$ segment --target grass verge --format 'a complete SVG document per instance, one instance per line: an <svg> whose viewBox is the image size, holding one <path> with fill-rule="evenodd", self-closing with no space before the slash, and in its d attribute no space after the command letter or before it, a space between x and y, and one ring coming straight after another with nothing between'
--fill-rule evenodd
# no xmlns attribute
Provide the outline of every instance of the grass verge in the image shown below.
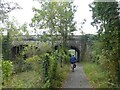
<svg viewBox="0 0 120 90"><path fill-rule="evenodd" d="M67 64L63 64L65 65L61 68L60 66L59 68L57 76L57 80L53 83L57 85L55 85L56 87L57 88L62 88L62 86L64 83L64 82L68 76L70 69L69 70L70 66Z"/></svg>
<svg viewBox="0 0 120 90"><path fill-rule="evenodd" d="M30 71L26 72L22 72L18 74L13 75L10 77L9 77L7 82L5 82L5 84L1 87L4 88L41 88L43 84L41 80L42 80L41 77L39 73L35 71ZM55 86L55 88L61 88L63 83L64 83L64 79L65 81L68 75L69 70L69 66L67 63L66 65L64 64L65 65L61 68L60 66L57 71L59 71L57 73L57 77L55 81L53 82Z"/></svg>
<svg viewBox="0 0 120 90"><path fill-rule="evenodd" d="M108 81L107 72L104 70L97 64L89 62L82 62L84 73L85 71L86 76L89 81L90 85L94 88L108 88Z"/></svg>
<svg viewBox="0 0 120 90"><path fill-rule="evenodd" d="M41 84L39 83L41 82L40 79L41 81L40 76L37 72L33 71L28 71L30 72L23 72L18 74L12 75L14 76L9 77L8 81L3 85L3 88L39 88Z"/></svg>

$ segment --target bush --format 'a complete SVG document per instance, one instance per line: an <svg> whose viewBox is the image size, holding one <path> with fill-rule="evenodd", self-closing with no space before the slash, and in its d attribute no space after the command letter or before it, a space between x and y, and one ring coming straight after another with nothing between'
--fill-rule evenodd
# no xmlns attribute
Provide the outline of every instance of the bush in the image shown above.
<svg viewBox="0 0 120 90"><path fill-rule="evenodd" d="M41 60L39 56L37 55L33 55L35 56L30 57L25 60L25 63L29 66L30 65L31 65L31 69L32 69L38 72L42 72L40 70L40 62ZM30 67L28 67L28 68L29 68Z"/></svg>
<svg viewBox="0 0 120 90"><path fill-rule="evenodd" d="M9 76L11 76L13 69L13 65L11 61L4 61L3 59L2 64L2 72L3 78L3 82L8 79Z"/></svg>
<svg viewBox="0 0 120 90"><path fill-rule="evenodd" d="M64 67L62 68L60 67L58 61L59 63L58 58L59 57L56 52L51 52L51 54L47 53L42 56L42 62L43 60L42 65L42 75L43 79L42 77L43 81L43 88L57 88L61 86L62 85L62 81L65 80L62 78L65 78L68 70L68 66L65 66L67 65L63 63ZM67 58L67 54L66 56L65 60Z"/></svg>
<svg viewBox="0 0 120 90"><path fill-rule="evenodd" d="M31 63L21 62L23 63L18 62L16 64L15 62L14 69L14 73L19 73L32 70L32 66Z"/></svg>

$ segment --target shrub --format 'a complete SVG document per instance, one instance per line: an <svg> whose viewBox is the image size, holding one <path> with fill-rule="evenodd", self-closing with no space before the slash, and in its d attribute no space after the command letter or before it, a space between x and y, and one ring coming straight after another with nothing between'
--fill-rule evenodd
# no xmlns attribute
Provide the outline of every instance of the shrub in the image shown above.
<svg viewBox="0 0 120 90"><path fill-rule="evenodd" d="M11 61L4 61L3 59L2 64L2 72L3 78L3 82L8 79L9 76L11 76L13 69L13 65Z"/></svg>
<svg viewBox="0 0 120 90"><path fill-rule="evenodd" d="M61 67L57 64L59 64L58 61L59 63L58 58L59 57L56 52L52 52L49 54L50 53L46 53L41 57L42 59L42 64L41 62L42 66L42 75L43 79L42 77L43 81L43 88L56 88L61 86L62 82L64 79L62 78L66 77L66 73L65 70L68 70L69 71L65 64L63 62L64 66L63 68L59 68ZM66 57L67 59L67 54L65 58L67 61Z"/></svg>
<svg viewBox="0 0 120 90"><path fill-rule="evenodd" d="M34 55L34 56L27 58L25 61L26 64L31 65L32 68L30 68L36 71L40 72L40 65L41 67L40 62L41 60L39 56L38 55Z"/></svg>

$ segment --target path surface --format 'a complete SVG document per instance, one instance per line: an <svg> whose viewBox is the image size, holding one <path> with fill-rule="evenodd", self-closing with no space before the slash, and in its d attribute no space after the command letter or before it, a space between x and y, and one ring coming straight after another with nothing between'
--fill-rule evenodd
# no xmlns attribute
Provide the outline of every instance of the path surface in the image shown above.
<svg viewBox="0 0 120 90"><path fill-rule="evenodd" d="M70 73L66 81L63 86L63 88L91 88L89 84L83 71L82 66L81 64L77 64L77 66L74 71L75 72L70 71Z"/></svg>

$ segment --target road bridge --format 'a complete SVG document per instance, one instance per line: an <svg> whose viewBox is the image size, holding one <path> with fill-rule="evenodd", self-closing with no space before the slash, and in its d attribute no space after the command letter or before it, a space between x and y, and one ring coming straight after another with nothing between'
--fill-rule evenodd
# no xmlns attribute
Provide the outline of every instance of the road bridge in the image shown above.
<svg viewBox="0 0 120 90"><path fill-rule="evenodd" d="M43 41L41 41L43 37L42 35L36 36L38 35L32 35L28 36L25 35L21 36L17 36L13 42L12 43L11 52L12 50L11 54L12 52L12 57L13 57L21 50L23 50L24 46L27 46L31 43L36 44L36 47L41 45L42 43L43 45ZM70 49L74 49L75 51L75 56L77 56L77 61L81 61L80 60L81 53L80 53L82 49L81 46L82 42L81 44L81 35L74 35L72 36L68 36L67 43L67 47ZM60 45L62 38L60 35L58 36L57 37L57 38L54 43L54 47L58 47L58 45ZM46 41L44 42L47 42L50 46L51 44L50 39L52 38L48 35Z"/></svg>

